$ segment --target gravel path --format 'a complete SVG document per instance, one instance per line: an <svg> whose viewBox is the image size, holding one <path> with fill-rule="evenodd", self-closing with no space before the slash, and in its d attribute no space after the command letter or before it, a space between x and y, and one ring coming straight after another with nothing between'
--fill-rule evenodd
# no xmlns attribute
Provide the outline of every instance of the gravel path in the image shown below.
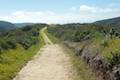
<svg viewBox="0 0 120 80"><path fill-rule="evenodd" d="M61 47L62 46L60 46L57 44L53 44L49 39L44 32L44 30L47 28L45 28L40 32L43 34L45 42L46 42L46 45L42 48L40 50L37 55L32 59L34 60L29 61L27 64L18 74L13 80L72 80L72 76L71 78L72 73L71 68L71 64L69 58L70 57L66 54L64 52Z"/></svg>

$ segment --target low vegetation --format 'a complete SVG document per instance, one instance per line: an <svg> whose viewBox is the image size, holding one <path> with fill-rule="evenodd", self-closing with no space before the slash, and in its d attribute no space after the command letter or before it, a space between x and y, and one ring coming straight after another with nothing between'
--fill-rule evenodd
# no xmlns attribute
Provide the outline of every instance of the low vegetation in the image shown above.
<svg viewBox="0 0 120 80"><path fill-rule="evenodd" d="M62 43L59 39L60 38L58 38L54 36L49 33L48 32L47 30L45 31L47 35L50 39L52 42L56 44L56 43L60 45L61 47L62 45L62 50L64 50L70 57L71 62L73 71L74 74L72 76L73 80L100 80L101 78L100 77L96 77L96 76L85 62L82 61L79 57L75 55L75 53L73 49L69 48Z"/></svg>
<svg viewBox="0 0 120 80"><path fill-rule="evenodd" d="M54 44L57 43L61 42L58 40L60 39L58 39L54 36L49 33L48 34L48 30L46 28L45 33Z"/></svg>
<svg viewBox="0 0 120 80"><path fill-rule="evenodd" d="M20 69L24 66L26 62L32 58L37 52L40 48L40 47L44 45L44 42L40 34L40 29L44 27L46 25L44 24L35 24L37 25L29 26L28 26L14 30L10 31L6 33L2 33L0 38L0 80L12 80L13 78Z"/></svg>
<svg viewBox="0 0 120 80"><path fill-rule="evenodd" d="M48 32L55 36L56 37L62 40L63 41L76 42L74 43L81 42L81 44L86 41L86 42L90 41L90 43L86 45L86 46L90 45L89 46L91 45L91 47L94 46L98 47L102 52L101 53L103 56L107 54L107 55L116 49L120 49L120 43L119 45L120 39L119 40L120 35L118 34L117 36L117 30L116 30L109 26L98 25L92 24L67 24L63 25L54 25L54 27L50 27L48 28Z"/></svg>
<svg viewBox="0 0 120 80"><path fill-rule="evenodd" d="M72 67L75 72L74 73L76 74L73 74L73 80L101 80L101 78L100 77L96 77L95 73L93 73L93 72L86 63L81 60L77 55L76 57L74 50L71 49L63 45L62 45L64 52L65 50L67 54L68 53L70 57L71 62L73 67Z"/></svg>
<svg viewBox="0 0 120 80"><path fill-rule="evenodd" d="M81 59L82 59L91 66L96 73L102 75L104 80L114 80L118 79L119 80L119 74L120 76L119 71L117 71L119 73L117 73L116 74L114 69L116 66L116 70L118 70L119 66L120 64L120 36L119 29L114 29L113 27L105 25L87 24L66 24L62 25L52 25L48 27L48 32L56 37L62 41L70 47L75 49L77 56L81 57ZM109 76L109 79L107 76L112 74L114 76ZM81 61L80 59L79 62ZM108 71L109 73L106 72ZM117 74L118 76L116 76ZM79 73L79 70L78 71Z"/></svg>

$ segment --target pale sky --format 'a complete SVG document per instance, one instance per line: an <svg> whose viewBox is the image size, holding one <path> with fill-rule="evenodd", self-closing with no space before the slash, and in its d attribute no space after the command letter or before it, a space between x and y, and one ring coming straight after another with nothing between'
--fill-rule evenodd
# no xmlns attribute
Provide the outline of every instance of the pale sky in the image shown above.
<svg viewBox="0 0 120 80"><path fill-rule="evenodd" d="M92 22L98 20L106 19L109 18L116 17L120 16L120 0L1 0L0 3L0 20L8 21L10 22L17 23L28 22L51 23L72 23L77 22L81 23L85 22Z"/></svg>

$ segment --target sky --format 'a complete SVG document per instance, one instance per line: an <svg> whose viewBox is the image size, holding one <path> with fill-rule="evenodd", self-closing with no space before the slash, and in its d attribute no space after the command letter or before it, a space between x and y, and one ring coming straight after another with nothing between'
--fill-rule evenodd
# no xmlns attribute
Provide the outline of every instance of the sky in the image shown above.
<svg viewBox="0 0 120 80"><path fill-rule="evenodd" d="M93 22L99 20L116 17L120 16L120 0L0 0L0 20L8 21L14 23L32 22L35 23L50 23L48 24L57 23L61 23L59 24L66 23L84 23Z"/></svg>

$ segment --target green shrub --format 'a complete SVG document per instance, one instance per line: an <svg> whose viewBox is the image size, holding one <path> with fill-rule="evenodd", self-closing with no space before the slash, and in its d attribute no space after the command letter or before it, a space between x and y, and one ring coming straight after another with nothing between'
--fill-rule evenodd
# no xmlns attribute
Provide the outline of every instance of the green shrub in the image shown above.
<svg viewBox="0 0 120 80"><path fill-rule="evenodd" d="M81 24L75 23L77 24L70 24L58 25L54 25L54 27L52 27L53 25L50 27L48 27L48 32L55 36L56 37L61 39L62 40L67 41L65 40L71 41L78 42L86 40L89 40L93 38L97 38L106 36L109 30L107 27L103 27L101 24L101 26L97 25L85 24Z"/></svg>
<svg viewBox="0 0 120 80"><path fill-rule="evenodd" d="M16 43L12 41L7 41L7 43L9 46L9 48L14 49L16 48Z"/></svg>
<svg viewBox="0 0 120 80"><path fill-rule="evenodd" d="M9 45L5 42L7 41L4 41L0 43L1 48L4 50L8 49L9 47Z"/></svg>
<svg viewBox="0 0 120 80"><path fill-rule="evenodd" d="M108 62L112 65L116 65L120 64L120 50L114 50L116 51L112 51L109 56L107 54L107 58L106 56Z"/></svg>
<svg viewBox="0 0 120 80"><path fill-rule="evenodd" d="M104 48L108 46L108 41L105 39L101 41L100 45L104 47Z"/></svg>
<svg viewBox="0 0 120 80"><path fill-rule="evenodd" d="M11 31L5 33L1 33L0 36L0 53L1 53L6 50L11 49L15 49L17 44L20 44L24 49L28 49L29 48L35 44L37 44L39 42L38 37L39 37L39 33L40 29L46 26L46 24L34 24L36 25L26 26L21 28L17 28Z"/></svg>
<svg viewBox="0 0 120 80"><path fill-rule="evenodd" d="M0 55L2 53L2 49L0 45Z"/></svg>

